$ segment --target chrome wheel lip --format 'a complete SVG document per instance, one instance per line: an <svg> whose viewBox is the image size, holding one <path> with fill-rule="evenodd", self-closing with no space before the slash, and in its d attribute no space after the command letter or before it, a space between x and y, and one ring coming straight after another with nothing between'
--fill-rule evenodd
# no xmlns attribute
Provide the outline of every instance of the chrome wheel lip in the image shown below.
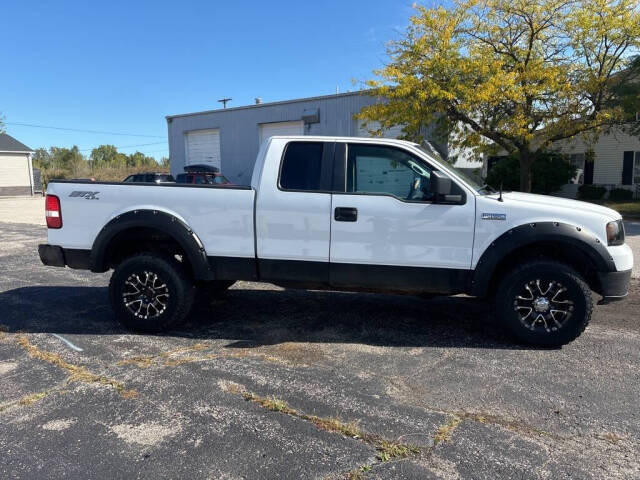
<svg viewBox="0 0 640 480"><path fill-rule="evenodd" d="M563 284L556 280L544 280L537 278L526 282L515 296L513 303L514 309L524 327L532 331L545 332L549 333L560 330L572 315L575 307L574 302L567 295L568 290Z"/></svg>
<svg viewBox="0 0 640 480"><path fill-rule="evenodd" d="M158 274L149 270L141 270L143 271L134 272L129 275L123 284L122 297L123 304L130 314L141 319L147 320L159 317L167 310L169 303L170 296L167 284L162 280Z"/></svg>

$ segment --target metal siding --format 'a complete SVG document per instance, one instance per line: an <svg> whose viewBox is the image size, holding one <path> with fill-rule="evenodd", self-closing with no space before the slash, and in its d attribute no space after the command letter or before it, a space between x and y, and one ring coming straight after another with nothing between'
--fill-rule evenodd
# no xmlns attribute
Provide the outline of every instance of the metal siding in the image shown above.
<svg viewBox="0 0 640 480"><path fill-rule="evenodd" d="M259 123L300 121L303 110L311 108L319 108L319 123L305 125L304 135L355 136L354 116L365 106L377 103L380 99L366 94L355 93L350 95L329 96L302 101L292 101L288 103L268 104L256 107L221 110L192 115L169 117L168 130L171 172L175 175L183 171L185 160L185 133L192 130L198 130L220 128L221 170L232 182L241 185L249 185L254 164L259 148Z"/></svg>

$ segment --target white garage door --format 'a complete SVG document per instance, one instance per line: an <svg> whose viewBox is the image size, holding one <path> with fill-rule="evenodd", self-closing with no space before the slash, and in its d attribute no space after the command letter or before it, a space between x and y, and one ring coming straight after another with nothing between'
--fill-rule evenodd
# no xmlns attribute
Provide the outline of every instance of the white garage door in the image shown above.
<svg viewBox="0 0 640 480"><path fill-rule="evenodd" d="M27 155L13 154L0 154L0 187L8 187L23 186L30 187L28 156Z"/></svg>
<svg viewBox="0 0 640 480"><path fill-rule="evenodd" d="M304 135L304 125L303 121L293 121L287 122L264 123L259 125L259 137L260 145L266 139L272 136L285 135Z"/></svg>
<svg viewBox="0 0 640 480"><path fill-rule="evenodd" d="M219 129L212 129L208 130L198 130L185 133L185 165L200 164L208 164L219 168L221 167L220 142L220 133Z"/></svg>
<svg viewBox="0 0 640 480"><path fill-rule="evenodd" d="M379 128L379 122L373 121L368 122L366 127L363 126L363 120L356 120L356 136L363 137L372 137L368 130L374 131ZM403 134L402 130L403 126L401 125L397 125L384 131L382 137L395 139L399 137Z"/></svg>

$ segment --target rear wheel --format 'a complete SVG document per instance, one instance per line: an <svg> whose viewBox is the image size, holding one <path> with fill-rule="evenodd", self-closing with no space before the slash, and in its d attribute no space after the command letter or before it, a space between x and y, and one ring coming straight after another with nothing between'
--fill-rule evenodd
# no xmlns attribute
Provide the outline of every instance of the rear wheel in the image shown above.
<svg viewBox="0 0 640 480"><path fill-rule="evenodd" d="M128 258L117 266L111 278L109 289L110 302L118 320L124 327L141 332L159 332L177 325L185 319L192 306L194 294L194 284L177 260L167 257L150 254L140 254Z"/></svg>
<svg viewBox="0 0 640 480"><path fill-rule="evenodd" d="M564 345L575 339L583 332L590 320L593 307L592 297L590 289L581 276L568 266L561 263L541 260L526 263L516 268L506 275L499 285L496 297L496 310L500 318L512 335L522 342L534 345L551 347Z"/></svg>

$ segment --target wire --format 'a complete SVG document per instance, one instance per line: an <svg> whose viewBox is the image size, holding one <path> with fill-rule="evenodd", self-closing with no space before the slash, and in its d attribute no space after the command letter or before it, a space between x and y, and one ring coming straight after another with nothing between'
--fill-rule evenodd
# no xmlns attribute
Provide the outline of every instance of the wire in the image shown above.
<svg viewBox="0 0 640 480"><path fill-rule="evenodd" d="M105 131L89 130L72 128L48 126L25 123L11 122L4 122L4 124L9 125L14 125L30 127L70 131L87 133L102 134L115 135L137 137L162 138L166 138L163 136L154 135L136 134L124 133Z"/></svg>

